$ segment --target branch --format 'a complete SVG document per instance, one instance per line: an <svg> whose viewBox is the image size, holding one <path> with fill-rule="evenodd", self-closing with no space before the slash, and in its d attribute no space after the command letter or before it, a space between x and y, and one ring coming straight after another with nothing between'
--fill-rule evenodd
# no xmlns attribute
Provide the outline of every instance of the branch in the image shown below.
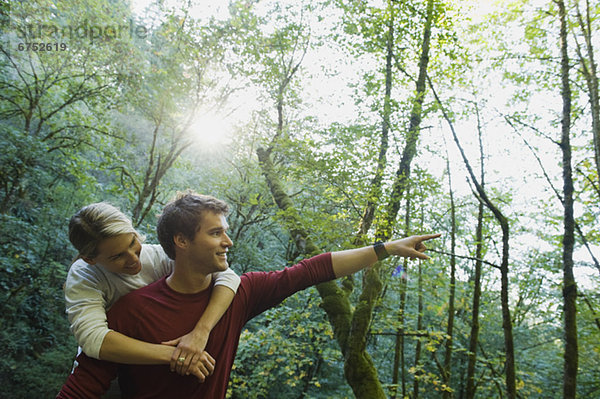
<svg viewBox="0 0 600 399"><path fill-rule="evenodd" d="M454 254L430 248L428 248L427 251L449 256L455 256L462 259L477 261L481 262L497 269L500 269L500 266L482 259L470 256Z"/></svg>
<svg viewBox="0 0 600 399"><path fill-rule="evenodd" d="M558 145L560 148L561 144L561 143L555 140L534 126L532 126L526 123L519 119L513 117L509 117L518 123L532 130L541 136L547 139L554 144ZM503 115L503 116L508 122L508 116Z"/></svg>
<svg viewBox="0 0 600 399"><path fill-rule="evenodd" d="M537 154L532 147L528 142L520 133L512 123L509 118L510 117L505 116L505 119L515 132L523 141L537 161L547 182L553 191L563 207L564 207L564 200L558 189L556 189L547 173L541 160L537 155ZM591 249L589 245L588 241L583 232L578 222L575 220L574 222L576 231L577 231L580 237L582 242L588 251L597 269L600 271L600 261L596 258ZM594 185L594 183L590 180L588 181Z"/></svg>

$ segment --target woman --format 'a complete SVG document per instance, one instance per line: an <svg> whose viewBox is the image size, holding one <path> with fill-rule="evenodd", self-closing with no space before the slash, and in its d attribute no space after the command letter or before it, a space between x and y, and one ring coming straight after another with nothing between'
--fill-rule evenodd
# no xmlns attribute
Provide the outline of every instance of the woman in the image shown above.
<svg viewBox="0 0 600 399"><path fill-rule="evenodd" d="M142 244L143 239L133 227L131 221L120 211L110 204L101 202L88 205L77 212L71 219L69 225L69 239L79 253L76 261L71 265L65 285L66 309L72 332L83 351L90 357L124 364L170 364L171 370L183 374L193 374L202 380L213 372L214 360L204 350L210 332L229 306L239 285L240 279L231 269L213 275L215 287L209 304L193 331L182 337L176 337L171 341L160 344L147 343L130 338L108 328L105 313L122 295L153 282L172 272L173 263L159 245Z"/></svg>

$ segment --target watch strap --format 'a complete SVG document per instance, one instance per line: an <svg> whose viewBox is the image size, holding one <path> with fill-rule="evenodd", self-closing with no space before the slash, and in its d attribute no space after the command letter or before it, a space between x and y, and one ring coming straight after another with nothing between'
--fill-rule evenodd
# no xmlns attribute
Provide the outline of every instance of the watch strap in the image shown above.
<svg viewBox="0 0 600 399"><path fill-rule="evenodd" d="M373 247L379 261L383 260L389 257L390 255L387 251L385 247L383 242L379 241L373 244Z"/></svg>

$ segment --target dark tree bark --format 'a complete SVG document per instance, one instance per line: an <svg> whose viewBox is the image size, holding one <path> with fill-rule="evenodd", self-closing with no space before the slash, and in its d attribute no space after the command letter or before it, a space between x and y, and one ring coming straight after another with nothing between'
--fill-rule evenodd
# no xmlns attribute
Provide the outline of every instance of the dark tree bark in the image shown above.
<svg viewBox="0 0 600 399"><path fill-rule="evenodd" d="M596 63L594 57L594 49L592 37L593 28L591 24L590 9L589 1L586 1L586 9L585 18L581 13L579 7L579 2L576 2L579 27L584 38L585 42L585 55L578 42L576 48L582 73L586 81L590 103L590 108L592 119L592 128L595 164L598 181L597 186L600 190L600 105L599 82Z"/></svg>
<svg viewBox="0 0 600 399"><path fill-rule="evenodd" d="M547 172L541 160L535 151L525 138L520 134L512 122L512 118L505 117L506 120L522 139L525 144L535 158L548 184L564 208L564 201L563 196L555 186ZM600 262L593 252L589 242L579 224L575 219L574 222L574 227L582 243L587 250L597 270L600 272Z"/></svg>
<svg viewBox="0 0 600 399"><path fill-rule="evenodd" d="M477 351L479 331L480 327L479 322L479 317L481 290L482 252L483 254L483 227L484 205L480 200L478 207L478 211L476 233L476 240L475 267L473 280L474 284L473 292L471 328L469 342L467 374L466 399L473 399L475 395L475 367L477 360ZM479 142L480 152L480 180L482 188L485 188L484 157L481 136L481 129L479 121L479 114L477 111L478 121Z"/></svg>
<svg viewBox="0 0 600 399"><path fill-rule="evenodd" d="M418 269L418 286L417 290L418 302L417 326L417 331L421 331L423 328L423 300L422 277L422 267L421 262L419 262ZM415 377L413 383L413 393L412 398L417 399L419 396L419 383L421 348L422 347L421 340L417 340L415 351L414 362L414 366L416 369Z"/></svg>
<svg viewBox="0 0 600 399"><path fill-rule="evenodd" d="M164 129L162 125L162 109L159 116L154 122L151 145L149 149L148 161L144 175L140 184L136 183L132 177L131 181L136 191L137 197L132 213L132 221L135 227L139 227L154 205L159 195L159 186L161 181L165 175L182 153L191 143L190 139L186 136L185 131L189 122L186 125L184 129L173 133L168 147L158 145L158 140L162 130Z"/></svg>
<svg viewBox="0 0 600 399"><path fill-rule="evenodd" d="M561 127L561 136L560 147L562 151L564 216L563 251L563 309L565 341L563 387L563 398L568 399L576 397L576 386L578 362L578 351L576 313L577 288L573 272L574 227L575 225L573 211L573 194L574 190L572 174L570 134L571 114L571 94L569 78L569 61L567 43L567 29L565 5L562 0L555 1L559 9L561 65L561 92L563 103Z"/></svg>
<svg viewBox="0 0 600 399"><path fill-rule="evenodd" d="M389 138L391 110L391 93L393 81L392 76L392 62L394 47L394 15L393 8L390 7L390 18L388 26L386 45L385 87L382 120L381 138L376 170L370 185L370 190L361 220L358 233L354 243L356 245L362 244L363 238L371 227L375 216L375 210L377 205L381 199L382 187L382 181L387 161L387 152L389 145Z"/></svg>
<svg viewBox="0 0 600 399"><path fill-rule="evenodd" d="M398 395L398 386L401 385L401 396L402 398L406 397L405 358L405 339L404 341L405 319L406 299L407 281L402 274L400 282L400 304L398 312L398 321L399 327L396 332L395 354L394 359L393 374L392 383L395 388L392 393L391 398L395 399ZM405 221L406 231L410 231L410 225L411 205L409 193L407 191ZM405 257L402 266L404 271L407 271L408 261Z"/></svg>
<svg viewBox="0 0 600 399"><path fill-rule="evenodd" d="M387 206L383 224L378 228L377 237L383 240L391 236L391 229L395 224L395 220L399 211L402 197L409 183L411 164L413 159L416 154L416 145L419 137L420 127L423 115L422 108L426 91L426 85L427 71L429 60L431 33L434 12L433 7L433 0L428 0L427 5L427 13L425 25L423 33L423 38L419 63L419 70L416 85L416 93L412 104L412 108L409 119L409 125L406 135L405 144L393 184L389 202Z"/></svg>
<svg viewBox="0 0 600 399"><path fill-rule="evenodd" d="M445 352L442 375L445 386L450 387L451 372L452 366L453 336L455 309L455 296L456 274L456 258L455 254L456 244L456 212L449 159L447 155L446 162L448 173L448 179L450 203L451 229L450 240L451 238L450 275L448 307L448 316L446 334ZM452 398L452 392L448 390L443 390L443 397L447 399Z"/></svg>

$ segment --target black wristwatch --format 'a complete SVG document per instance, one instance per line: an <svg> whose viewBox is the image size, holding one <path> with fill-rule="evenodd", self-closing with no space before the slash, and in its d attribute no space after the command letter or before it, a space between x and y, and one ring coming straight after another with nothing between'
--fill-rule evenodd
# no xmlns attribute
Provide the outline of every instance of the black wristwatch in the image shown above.
<svg viewBox="0 0 600 399"><path fill-rule="evenodd" d="M373 247L379 261L383 260L389 257L390 255L387 251L385 247L383 242L379 241L373 244Z"/></svg>

